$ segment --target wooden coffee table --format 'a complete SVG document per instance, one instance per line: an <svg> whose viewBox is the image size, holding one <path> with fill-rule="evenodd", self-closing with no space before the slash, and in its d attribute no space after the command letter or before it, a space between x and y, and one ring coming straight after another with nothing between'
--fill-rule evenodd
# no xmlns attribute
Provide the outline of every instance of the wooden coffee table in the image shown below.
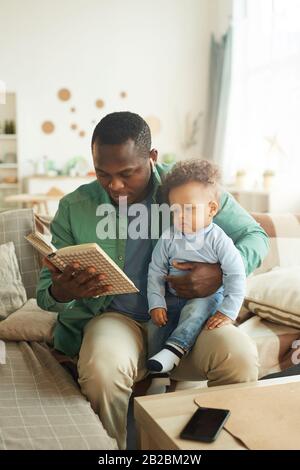
<svg viewBox="0 0 300 470"><path fill-rule="evenodd" d="M159 395L146 396L135 398L134 403L134 413L137 425L139 448L143 450L246 450L242 443L229 434L226 430L222 430L217 440L213 443L204 443L193 441L183 440L179 438L179 434L198 407L194 402L194 398L198 396L202 393L206 393L210 390L216 390L216 387L209 389L207 388L193 389ZM218 390L227 389L238 389L270 386L295 382L300 382L300 375L281 378L264 380L255 383L237 384L217 387Z"/></svg>

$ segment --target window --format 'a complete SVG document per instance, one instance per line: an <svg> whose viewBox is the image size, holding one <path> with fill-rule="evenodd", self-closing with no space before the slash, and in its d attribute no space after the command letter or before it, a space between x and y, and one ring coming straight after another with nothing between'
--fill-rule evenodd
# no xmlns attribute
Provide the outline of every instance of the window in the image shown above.
<svg viewBox="0 0 300 470"><path fill-rule="evenodd" d="M300 170L300 20L300 0L234 0L233 27L232 75L227 128L224 152L224 170L226 182L232 182L237 170L245 169L250 176L252 184L259 184L262 173L266 170L272 170L289 179Z"/></svg>

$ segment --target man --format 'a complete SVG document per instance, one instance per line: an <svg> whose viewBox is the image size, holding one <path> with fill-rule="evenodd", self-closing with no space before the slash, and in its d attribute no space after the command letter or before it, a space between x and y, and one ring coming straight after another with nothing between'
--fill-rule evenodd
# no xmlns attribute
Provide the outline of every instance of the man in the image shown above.
<svg viewBox="0 0 300 470"><path fill-rule="evenodd" d="M146 341L146 326L149 319L146 291L148 267L156 240L123 238L109 239L99 239L97 235L98 210L104 204L112 204L119 226L123 220L118 211L119 197L127 197L128 204L141 203L148 208L159 199L161 179L166 171L163 165L157 164L157 151L151 148L151 137L149 127L140 116L127 112L109 114L99 122L94 131L92 139L92 151L97 181L83 186L62 199L51 227L53 236L52 243L58 248L65 246L90 242L97 242L125 272L140 289L140 293L110 296L104 273L96 275L93 267L80 272L78 264L73 264L60 273L49 264L42 270L37 292L37 301L41 308L58 312L58 322L55 330L54 347L69 356L79 355L78 362L79 382L82 390L99 416L109 435L116 438L121 449L126 448L126 422L128 406L133 384L145 377ZM254 343L236 327L230 324L219 329L203 330L189 355L183 358L179 366L171 376L175 380L208 380L209 386L257 380L258 374L257 352ZM268 250L268 239L266 234L248 213L240 207L228 193L224 192L221 198L219 211L214 220L232 239L242 256L247 274L251 273L261 262ZM204 297L216 291L222 283L222 274L219 265L196 263L183 263L177 265L183 272L182 276L169 279L178 296L187 298ZM97 298L98 294L108 294Z"/></svg>

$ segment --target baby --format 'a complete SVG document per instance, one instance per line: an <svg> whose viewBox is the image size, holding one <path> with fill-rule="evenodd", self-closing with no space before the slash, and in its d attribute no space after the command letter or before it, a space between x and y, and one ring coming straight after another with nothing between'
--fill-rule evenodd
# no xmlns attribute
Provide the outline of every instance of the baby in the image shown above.
<svg viewBox="0 0 300 470"><path fill-rule="evenodd" d="M231 240L219 226L213 223L213 217L218 213L220 194L220 176L218 168L206 160L193 160L178 163L166 177L163 186L163 190L172 210L174 225L163 233L153 252L148 274L148 302L151 319L148 330L148 356L147 367L153 379L147 394L164 393L170 382L169 375L171 370L179 364L181 358L191 350L203 326L209 329L220 327L235 320L241 307L245 293L245 270L241 255ZM175 262L186 262L220 263L223 274L223 285L214 294L204 298L196 298L189 300L178 297L170 284L166 285L166 275L183 275L182 270L176 269Z"/></svg>

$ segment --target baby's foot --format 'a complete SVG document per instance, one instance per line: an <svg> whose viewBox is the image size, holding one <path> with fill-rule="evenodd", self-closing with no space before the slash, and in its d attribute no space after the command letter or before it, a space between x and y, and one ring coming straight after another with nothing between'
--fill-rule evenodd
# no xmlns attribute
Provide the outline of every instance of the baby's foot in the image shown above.
<svg viewBox="0 0 300 470"><path fill-rule="evenodd" d="M147 366L148 370L158 372L169 372L176 367L177 367L185 351L178 346L171 344L166 344L164 348L158 353L151 357L147 362Z"/></svg>

